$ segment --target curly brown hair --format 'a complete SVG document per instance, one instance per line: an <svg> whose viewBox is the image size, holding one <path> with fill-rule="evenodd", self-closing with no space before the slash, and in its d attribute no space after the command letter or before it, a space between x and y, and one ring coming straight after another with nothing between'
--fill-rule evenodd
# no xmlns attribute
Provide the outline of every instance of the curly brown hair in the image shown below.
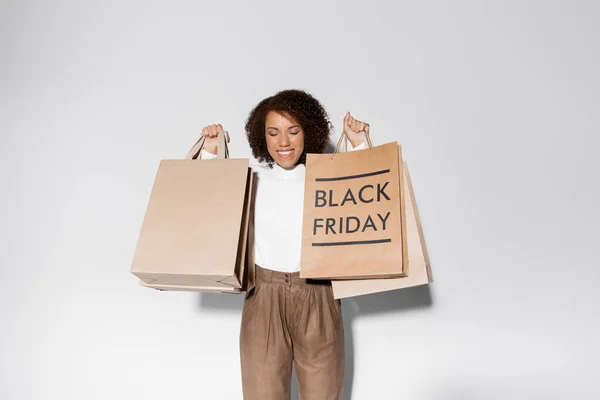
<svg viewBox="0 0 600 400"><path fill-rule="evenodd" d="M302 90L284 90L264 99L253 108L248 117L245 126L246 135L254 157L260 162L266 162L269 167L273 166L274 161L267 149L265 134L265 125L266 117L269 111L274 111L291 118L303 128L305 141L304 150L297 164L305 164L307 153L322 153L327 148L330 132L334 131L329 117L322 104L310 94Z"/></svg>

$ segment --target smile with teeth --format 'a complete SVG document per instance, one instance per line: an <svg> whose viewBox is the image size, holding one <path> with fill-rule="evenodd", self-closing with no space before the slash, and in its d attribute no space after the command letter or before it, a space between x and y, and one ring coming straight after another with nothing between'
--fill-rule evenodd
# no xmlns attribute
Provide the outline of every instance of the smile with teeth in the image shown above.
<svg viewBox="0 0 600 400"><path fill-rule="evenodd" d="M278 150L277 152L281 157L286 158L284 157L289 157L292 153L294 151L290 150Z"/></svg>

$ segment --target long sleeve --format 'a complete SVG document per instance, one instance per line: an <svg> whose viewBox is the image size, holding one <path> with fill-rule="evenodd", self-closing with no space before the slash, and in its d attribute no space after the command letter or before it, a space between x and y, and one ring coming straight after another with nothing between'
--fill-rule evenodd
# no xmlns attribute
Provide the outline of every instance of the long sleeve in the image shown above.
<svg viewBox="0 0 600 400"><path fill-rule="evenodd" d="M366 144L364 140L363 141L363 142L355 147L354 148L350 142L350 147L349 151L354 151L366 149Z"/></svg>
<svg viewBox="0 0 600 400"><path fill-rule="evenodd" d="M200 153L200 154L199 158L203 160L215 159L219 158L217 154L213 154L202 149Z"/></svg>

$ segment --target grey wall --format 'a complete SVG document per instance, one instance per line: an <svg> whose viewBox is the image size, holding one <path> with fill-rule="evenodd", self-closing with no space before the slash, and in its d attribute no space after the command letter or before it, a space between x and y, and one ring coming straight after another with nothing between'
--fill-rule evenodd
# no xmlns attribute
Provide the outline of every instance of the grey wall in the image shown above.
<svg viewBox="0 0 600 400"><path fill-rule="evenodd" d="M338 131L345 111L371 123L374 142L400 141L409 163L436 280L431 286L347 300L343 303L349 354L346 399L600 399L597 381L599 347L598 272L600 87L600 5L594 1L315 2L71 1L59 1L2 1L0 17L0 180L2 187L0 226L2 289L0 293L0 399L241 399L237 348L242 298L188 293L163 293L139 287L129 268L159 159L183 157L205 124L221 121L232 135L232 157L251 156L243 135L243 123L253 104L283 88L305 88L326 104Z"/></svg>

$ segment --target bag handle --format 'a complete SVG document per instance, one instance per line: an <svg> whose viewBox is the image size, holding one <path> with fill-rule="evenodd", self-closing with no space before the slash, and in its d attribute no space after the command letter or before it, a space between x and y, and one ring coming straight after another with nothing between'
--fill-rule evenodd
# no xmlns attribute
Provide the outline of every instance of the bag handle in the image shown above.
<svg viewBox="0 0 600 400"><path fill-rule="evenodd" d="M342 142L347 141L345 142L349 141L349 139L346 132L344 131L343 131L337 144L333 154L337 154L341 148ZM370 138L369 132L369 128L366 129L366 130L362 132L365 139L370 150L373 147ZM345 147L346 149L347 147L347 142Z"/></svg>
<svg viewBox="0 0 600 400"><path fill-rule="evenodd" d="M224 138L228 135L226 131L221 130L218 135L219 141L218 146L217 159L225 159L229 158L229 151L226 139ZM197 142L193 146L184 159L196 160L204 146L206 138L204 135L201 135Z"/></svg>

